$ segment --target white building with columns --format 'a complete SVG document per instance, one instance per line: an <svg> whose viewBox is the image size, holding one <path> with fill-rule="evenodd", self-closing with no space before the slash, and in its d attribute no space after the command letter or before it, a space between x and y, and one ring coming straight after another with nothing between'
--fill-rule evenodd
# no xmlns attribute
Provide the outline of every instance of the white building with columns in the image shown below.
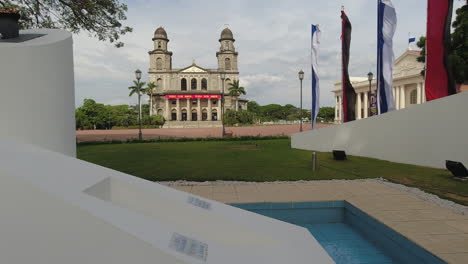
<svg viewBox="0 0 468 264"><path fill-rule="evenodd" d="M416 59L419 55L419 51L412 50L408 50L395 60L393 78L393 94L395 101L395 105L397 110L412 106L413 105L420 104L426 101L424 90L424 77L420 74L424 67L424 63L419 63ZM350 80L356 92L356 119L368 118L369 98L369 82L367 77L351 77ZM342 93L341 80L336 82L333 92L335 95L335 123L342 123ZM376 87L375 77L371 85L372 93L375 93Z"/></svg>
<svg viewBox="0 0 468 264"><path fill-rule="evenodd" d="M239 97L229 96L228 92L229 84L235 80L239 80L239 75L237 59L238 55L234 46L235 40L230 29L226 28L221 32L219 51L215 53L219 63L217 69L207 69L196 65L194 60L192 65L179 69L172 69L172 52L168 51L168 39L166 31L160 26L155 32L153 37L154 49L149 52L150 57L149 80L158 86L153 91L150 101L150 115L162 115L166 121L164 127L215 127L222 126L222 106L221 102L223 87L225 100L224 111L228 109L239 110L246 110L248 101ZM222 73L226 74L223 86Z"/></svg>

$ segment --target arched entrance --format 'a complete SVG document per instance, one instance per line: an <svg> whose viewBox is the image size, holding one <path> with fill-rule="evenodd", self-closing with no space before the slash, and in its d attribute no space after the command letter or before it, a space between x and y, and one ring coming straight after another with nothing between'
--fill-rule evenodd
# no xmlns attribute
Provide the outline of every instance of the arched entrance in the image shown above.
<svg viewBox="0 0 468 264"><path fill-rule="evenodd" d="M207 115L207 111L208 110L204 109L202 111L202 121L207 121L208 113Z"/></svg>
<svg viewBox="0 0 468 264"><path fill-rule="evenodd" d="M216 109L214 109L212 113L212 119L213 121L217 121L218 119L218 114Z"/></svg>
<svg viewBox="0 0 468 264"><path fill-rule="evenodd" d="M198 121L197 114L197 110L195 109L193 109L191 115L191 120L194 121Z"/></svg>
<svg viewBox="0 0 468 264"><path fill-rule="evenodd" d="M182 111L181 117L183 118L180 120L184 121L187 121L187 111L188 110L184 109Z"/></svg>
<svg viewBox="0 0 468 264"><path fill-rule="evenodd" d="M172 121L176 121L177 119L177 113L176 109L173 109L171 113L171 119Z"/></svg>

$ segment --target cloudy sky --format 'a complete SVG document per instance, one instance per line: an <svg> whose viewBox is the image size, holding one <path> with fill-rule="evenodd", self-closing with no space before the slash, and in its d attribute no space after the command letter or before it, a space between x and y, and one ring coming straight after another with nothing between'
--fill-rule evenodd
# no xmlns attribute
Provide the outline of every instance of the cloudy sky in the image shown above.
<svg viewBox="0 0 468 264"><path fill-rule="evenodd" d="M128 97L128 88L134 78L134 71L138 68L144 72L143 80L146 80L149 63L148 51L153 48L152 38L155 29L161 25L165 28L170 39L169 48L173 53L173 68L188 67L194 59L198 65L207 68L217 68L216 52L219 48L219 34L227 23L234 34L236 48L239 53L240 82L247 90L247 99L256 101L262 105L271 103L299 105L299 82L297 74L301 68L307 73L303 85L304 105L307 109L311 106L310 71L310 24L319 24L322 32L321 44L319 54L321 106L335 106L332 91L334 81L340 78L340 9L343 4L353 27L351 48L350 69L350 76L365 76L370 71L375 72L376 50L376 0L287 0L126 0L129 9L126 24L134 28L134 32L123 37L126 46L119 49L108 43L100 42L84 33L74 37L76 97L76 105L80 106L85 98L91 98L104 104L135 104L136 98ZM397 57L405 51L409 34L418 37L425 34L426 12L426 0L392 0L398 15L398 25L394 41L394 52ZM459 7L462 2L455 0L455 7Z"/></svg>

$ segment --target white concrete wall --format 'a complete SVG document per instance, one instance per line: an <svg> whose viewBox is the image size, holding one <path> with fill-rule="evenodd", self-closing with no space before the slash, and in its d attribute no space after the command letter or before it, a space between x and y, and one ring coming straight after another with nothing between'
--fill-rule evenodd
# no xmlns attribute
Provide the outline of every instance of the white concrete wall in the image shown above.
<svg viewBox="0 0 468 264"><path fill-rule="evenodd" d="M175 264L189 263L200 264L237 264L241 263L296 264L334 264L333 260L308 231L304 228L180 191L32 145L5 141L0 139L0 263L11 264L35 263L40 264L81 264L85 263L140 264L160 263ZM170 247L176 234L199 241L207 246L204 260ZM193 202L193 198L211 206L206 209Z"/></svg>
<svg viewBox="0 0 468 264"><path fill-rule="evenodd" d="M19 141L32 143L71 156L76 156L74 104L74 81L73 58L73 46L71 33L61 30L38 29L34 30L21 31L21 34L30 33L47 34L41 37L20 43L0 43L0 138L15 139Z"/></svg>
<svg viewBox="0 0 468 264"><path fill-rule="evenodd" d="M445 160L461 161L468 167L468 93L462 93L419 105L366 119L359 120L339 125L292 135L292 148L330 152L334 149L345 150L347 154L374 158L396 162L440 168L445 168Z"/></svg>

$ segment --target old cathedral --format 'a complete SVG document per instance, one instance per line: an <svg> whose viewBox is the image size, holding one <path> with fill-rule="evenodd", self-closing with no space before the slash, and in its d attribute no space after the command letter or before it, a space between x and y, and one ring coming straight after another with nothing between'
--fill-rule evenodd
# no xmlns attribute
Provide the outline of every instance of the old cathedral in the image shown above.
<svg viewBox="0 0 468 264"><path fill-rule="evenodd" d="M235 40L230 29L226 27L221 33L220 40L220 48L216 55L218 63L218 69L209 69L193 64L185 68L177 69L172 69L172 57L173 53L168 50L168 37L164 28L160 27L155 31L153 39L154 48L150 53L149 81L157 85L150 97L150 115L162 115L166 121L164 127L171 128L177 127L181 128L188 127L221 127L222 112L228 109L237 110L246 110L248 101L235 96L230 96L228 89L231 82L239 78L237 54L234 45ZM222 101L223 89L224 93L224 110L222 110Z"/></svg>

